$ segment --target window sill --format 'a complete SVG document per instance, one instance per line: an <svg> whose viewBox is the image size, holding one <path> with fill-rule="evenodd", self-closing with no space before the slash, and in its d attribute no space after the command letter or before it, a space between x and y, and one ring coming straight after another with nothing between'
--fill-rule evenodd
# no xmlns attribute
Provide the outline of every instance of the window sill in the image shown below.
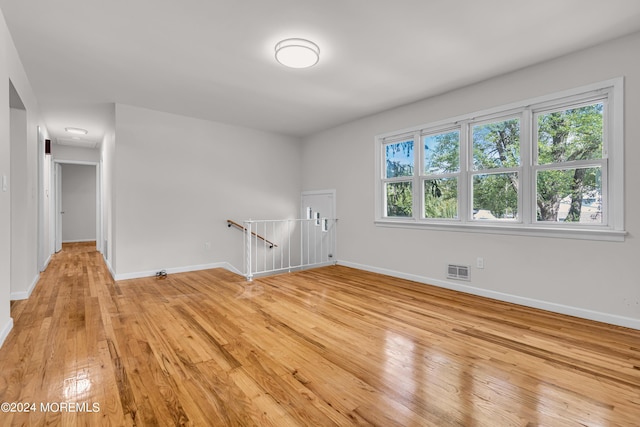
<svg viewBox="0 0 640 427"><path fill-rule="evenodd" d="M478 233L511 235L537 237L571 239L603 241L624 242L627 232L623 230L613 230L606 228L580 229L568 227L554 226L523 226L519 224L474 223L473 224L457 222L429 222L406 219L394 220L396 219L379 219L374 221L375 225L382 227L420 229L457 232Z"/></svg>

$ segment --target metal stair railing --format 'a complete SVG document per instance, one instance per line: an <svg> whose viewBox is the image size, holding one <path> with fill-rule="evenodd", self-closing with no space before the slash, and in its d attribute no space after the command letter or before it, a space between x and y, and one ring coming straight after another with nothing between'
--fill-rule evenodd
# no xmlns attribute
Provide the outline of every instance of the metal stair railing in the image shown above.
<svg viewBox="0 0 640 427"><path fill-rule="evenodd" d="M261 220L246 220L241 224L228 220L229 227L234 226L244 231L245 238L244 251L244 274L247 281L251 281L256 275L272 274L334 264L337 260L336 250L337 218L312 218L308 219Z"/></svg>
<svg viewBox="0 0 640 427"><path fill-rule="evenodd" d="M251 231L251 235L258 239L262 240L268 244L269 248L273 248L278 246L274 243L268 240L262 236ZM227 219L227 224L228 222L228 227L235 227L241 230L246 232L247 228L240 224L232 220Z"/></svg>

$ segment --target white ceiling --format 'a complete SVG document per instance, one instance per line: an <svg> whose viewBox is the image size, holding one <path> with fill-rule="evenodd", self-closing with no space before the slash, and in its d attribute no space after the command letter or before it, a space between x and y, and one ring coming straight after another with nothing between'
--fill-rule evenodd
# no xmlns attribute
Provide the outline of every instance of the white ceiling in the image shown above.
<svg viewBox="0 0 640 427"><path fill-rule="evenodd" d="M293 0L55 0L0 0L1 8L33 88L52 138L70 138L64 127L88 128L87 140L99 141L106 130L109 103L121 103L302 137L345 122L460 87L640 30L640 1L636 0ZM321 60L315 67L304 70L285 68L274 60L274 44L285 37L306 37L321 46Z"/></svg>

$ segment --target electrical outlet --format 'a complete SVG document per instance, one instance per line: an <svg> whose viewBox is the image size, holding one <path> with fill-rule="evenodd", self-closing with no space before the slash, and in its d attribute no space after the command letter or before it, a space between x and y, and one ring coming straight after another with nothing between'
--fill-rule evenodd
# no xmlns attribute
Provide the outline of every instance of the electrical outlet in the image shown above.
<svg viewBox="0 0 640 427"><path fill-rule="evenodd" d="M204 245L205 250L210 250L211 248L211 243L209 242L205 242Z"/></svg>
<svg viewBox="0 0 640 427"><path fill-rule="evenodd" d="M484 259L482 257L478 257L476 261L476 265L478 269L484 269Z"/></svg>

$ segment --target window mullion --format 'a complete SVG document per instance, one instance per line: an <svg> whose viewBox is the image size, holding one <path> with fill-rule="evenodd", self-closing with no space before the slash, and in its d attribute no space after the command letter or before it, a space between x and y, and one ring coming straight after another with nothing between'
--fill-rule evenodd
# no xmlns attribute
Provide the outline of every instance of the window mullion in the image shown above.
<svg viewBox="0 0 640 427"><path fill-rule="evenodd" d="M521 159L519 177L519 209L522 223L527 225L532 224L534 220L535 198L536 191L535 186L535 175L532 171L534 154L534 148L537 138L533 133L537 131L533 121L533 115L531 109L525 108L522 113L521 121L520 150L520 157Z"/></svg>
<svg viewBox="0 0 640 427"><path fill-rule="evenodd" d="M589 160L583 160L562 162L552 163L541 165L534 165L534 169L539 170L550 170L573 169L577 169L593 167L598 167L603 168L606 163L606 159L593 159Z"/></svg>
<svg viewBox="0 0 640 427"><path fill-rule="evenodd" d="M423 154L424 146L420 132L416 132L413 137L414 139L414 169L412 189L413 199L413 220L419 220L423 217L424 207L424 197L420 178L424 169L423 160L424 156Z"/></svg>
<svg viewBox="0 0 640 427"><path fill-rule="evenodd" d="M602 205L601 207L603 224L611 225L610 216L612 208L612 204L610 202L609 180L609 176L608 159L603 159L603 162L601 168L602 185L601 200Z"/></svg>
<svg viewBox="0 0 640 427"><path fill-rule="evenodd" d="M460 157L459 161L460 167L460 172L458 182L458 195L459 210L458 214L459 220L463 223L468 223L472 219L471 210L472 200L471 202L472 193L471 195L470 175L469 171L471 167L470 144L471 138L469 138L470 130L469 121L464 121L460 123Z"/></svg>

